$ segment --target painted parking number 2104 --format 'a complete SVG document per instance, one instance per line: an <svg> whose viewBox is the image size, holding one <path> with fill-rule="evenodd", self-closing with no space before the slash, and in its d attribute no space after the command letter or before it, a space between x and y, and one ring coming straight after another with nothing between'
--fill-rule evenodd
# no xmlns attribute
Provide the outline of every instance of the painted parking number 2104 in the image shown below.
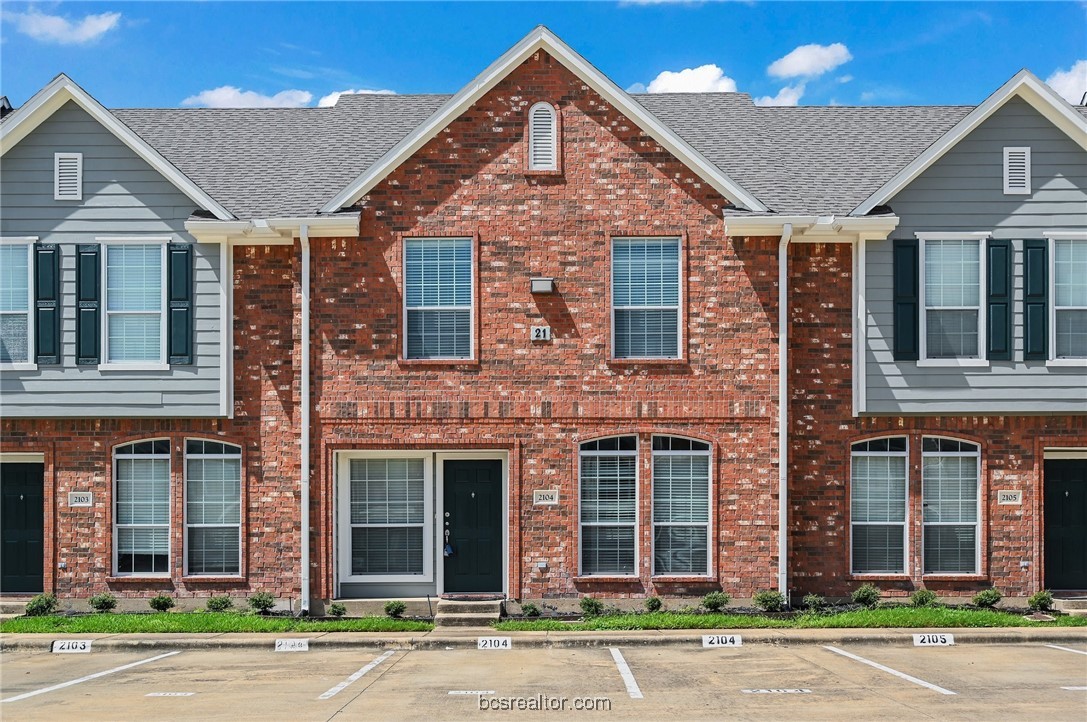
<svg viewBox="0 0 1087 722"><path fill-rule="evenodd" d="M717 647L737 647L742 646L742 639L740 635L730 634L723 634L719 635L703 635L702 639L704 648Z"/></svg>
<svg viewBox="0 0 1087 722"><path fill-rule="evenodd" d="M477 649L498 650L507 650L511 649L512 645L510 637L478 637Z"/></svg>

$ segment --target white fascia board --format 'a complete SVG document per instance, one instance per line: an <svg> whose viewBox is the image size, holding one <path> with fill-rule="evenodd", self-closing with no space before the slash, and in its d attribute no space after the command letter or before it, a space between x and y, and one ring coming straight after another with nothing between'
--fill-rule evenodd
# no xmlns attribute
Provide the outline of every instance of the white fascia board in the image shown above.
<svg viewBox="0 0 1087 722"><path fill-rule="evenodd" d="M237 245L284 245L293 243L293 239L299 235L301 226L306 225L310 238L339 237L357 237L359 233L360 213L342 213L328 217L290 217L236 221L225 221L192 219L185 222L185 230L200 242L211 243L231 243Z"/></svg>
<svg viewBox="0 0 1087 722"><path fill-rule="evenodd" d="M974 130L1013 97L1019 96L1083 148L1087 150L1087 119L1074 110L1065 100L1028 70L1023 69L966 116L855 209L850 215L863 216L874 208L887 202Z"/></svg>
<svg viewBox="0 0 1087 722"><path fill-rule="evenodd" d="M765 206L692 147L545 27L539 26L521 40L463 88L321 209L321 213L333 213L356 202L470 107L535 52L546 51L682 162L712 187L737 206L751 211L764 212L768 210Z"/></svg>
<svg viewBox="0 0 1087 722"><path fill-rule="evenodd" d="M781 236L785 224L790 224L794 230L790 243L853 242L861 239L870 240L883 240L898 226L900 219L895 215L867 217L803 216L767 216L725 217L726 233L731 236Z"/></svg>
<svg viewBox="0 0 1087 722"><path fill-rule="evenodd" d="M120 121L94 98L64 74L61 74L10 115L0 127L0 156L4 155L70 100L74 102L200 207L222 220L233 219L233 215L134 132Z"/></svg>

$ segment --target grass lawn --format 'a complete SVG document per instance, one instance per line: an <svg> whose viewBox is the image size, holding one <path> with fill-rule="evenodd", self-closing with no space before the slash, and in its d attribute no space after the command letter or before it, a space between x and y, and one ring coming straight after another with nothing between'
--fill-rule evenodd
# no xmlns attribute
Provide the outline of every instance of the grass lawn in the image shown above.
<svg viewBox="0 0 1087 722"><path fill-rule="evenodd" d="M332 620L300 619L288 617L266 617L243 613L219 612L199 612L195 613L111 614L96 614L72 617L58 616L23 617L13 618L0 623L0 633L192 633L275 632L421 632L433 630L433 624L429 622L393 619L386 617L371 617Z"/></svg>
<svg viewBox="0 0 1087 722"><path fill-rule="evenodd" d="M893 607L878 609L868 609L821 615L802 615L789 619L770 618L753 615L725 614L686 614L666 612L615 615L589 618L581 622L566 622L545 619L503 621L495 625L499 631L575 631L665 629L755 629L778 628L852 628L1007 627L1087 626L1087 617L1059 616L1052 622L1042 622L1026 619L1021 615L989 610Z"/></svg>

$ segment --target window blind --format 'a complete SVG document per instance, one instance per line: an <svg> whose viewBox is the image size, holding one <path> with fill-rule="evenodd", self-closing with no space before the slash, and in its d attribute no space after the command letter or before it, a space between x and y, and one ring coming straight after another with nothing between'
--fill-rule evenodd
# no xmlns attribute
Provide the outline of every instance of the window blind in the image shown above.
<svg viewBox="0 0 1087 722"><path fill-rule="evenodd" d="M433 239L405 239L405 265L406 353L408 358L472 358L472 306L473 300L472 239L437 238Z"/></svg>
<svg viewBox="0 0 1087 722"><path fill-rule="evenodd" d="M1087 357L1087 241L1055 240L1053 244L1054 256L1054 318L1055 352L1056 358L1078 358Z"/></svg>
<svg viewBox="0 0 1087 722"><path fill-rule="evenodd" d="M107 246L106 275L106 300L108 351L108 361L121 363L162 361L161 339L163 320L162 292L163 288L162 246L158 244L130 245Z"/></svg>
<svg viewBox="0 0 1087 722"><path fill-rule="evenodd" d="M241 448L233 445L191 439L186 445L186 483L187 571L188 575L237 575L241 573L240 561L241 529Z"/></svg>
<svg viewBox="0 0 1087 722"><path fill-rule="evenodd" d="M906 476L906 447L904 439L878 440L883 443L861 442L854 445L851 461L851 494L852 568L854 573L905 573L905 530L907 483Z"/></svg>
<svg viewBox="0 0 1087 722"><path fill-rule="evenodd" d="M118 447L115 451L115 513L117 568L118 574L149 573L156 574L169 572L170 478L170 462L168 448L156 447L157 442L142 442Z"/></svg>
<svg viewBox="0 0 1087 722"><path fill-rule="evenodd" d="M690 455L678 452L655 451L653 459L654 574L708 574L710 462L708 453Z"/></svg>
<svg viewBox="0 0 1087 722"><path fill-rule="evenodd" d="M951 573L977 573L976 555L977 547L979 460L976 446L950 440L955 449L939 448L930 451L927 447L923 452L922 467L924 542L924 572L928 574ZM925 440L929 447L937 440Z"/></svg>
<svg viewBox="0 0 1087 722"><path fill-rule="evenodd" d="M580 529L582 573L587 575L600 574L630 575L635 573L635 531L637 518L636 501L637 451L599 451L600 442L590 442L582 447L580 462ZM616 449L629 445L616 443ZM629 437L635 445L634 437Z"/></svg>
<svg viewBox="0 0 1087 722"><path fill-rule="evenodd" d="M925 242L924 265L926 319L926 357L931 358L975 358L979 356L979 315L981 299L980 292L980 242L976 240L939 240Z"/></svg>
<svg viewBox="0 0 1087 722"><path fill-rule="evenodd" d="M358 575L420 575L424 573L425 475L425 459L393 459L351 459L350 466L351 571Z"/></svg>
<svg viewBox="0 0 1087 722"><path fill-rule="evenodd" d="M614 357L619 358L679 358L679 299L680 295L679 260L679 239L629 238L613 240L612 273L612 301L614 317Z"/></svg>
<svg viewBox="0 0 1087 722"><path fill-rule="evenodd" d="M29 303L30 285L29 244L0 244L0 363L22 363L30 361L29 334L30 310Z"/></svg>

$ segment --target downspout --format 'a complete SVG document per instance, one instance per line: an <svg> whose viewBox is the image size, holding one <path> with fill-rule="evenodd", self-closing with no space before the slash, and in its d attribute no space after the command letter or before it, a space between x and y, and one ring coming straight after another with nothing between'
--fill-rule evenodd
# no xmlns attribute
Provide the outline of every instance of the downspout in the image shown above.
<svg viewBox="0 0 1087 722"><path fill-rule="evenodd" d="M779 560L778 571L778 591L786 597L789 604L788 573L788 425L789 419L788 408L788 248L793 230L792 223L783 223L778 258L779 283L778 304L778 448L779 526L778 549Z"/></svg>
<svg viewBox="0 0 1087 722"><path fill-rule="evenodd" d="M310 292L311 254L308 224L301 224L299 232L301 251L301 373L300 456L301 555L301 615L308 615L310 607L310 335Z"/></svg>

